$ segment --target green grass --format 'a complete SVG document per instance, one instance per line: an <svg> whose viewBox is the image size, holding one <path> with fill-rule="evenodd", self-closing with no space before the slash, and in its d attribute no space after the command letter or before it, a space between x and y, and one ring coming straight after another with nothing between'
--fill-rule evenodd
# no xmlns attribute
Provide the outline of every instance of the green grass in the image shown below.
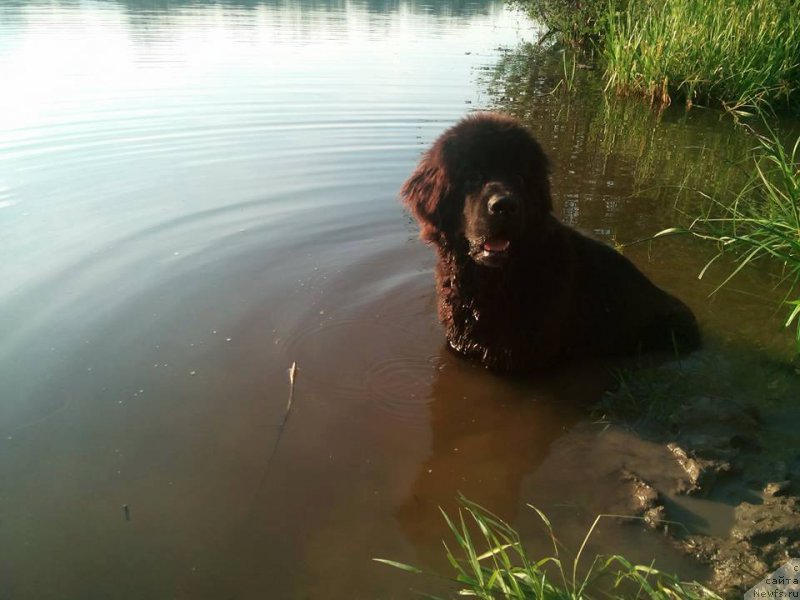
<svg viewBox="0 0 800 600"><path fill-rule="evenodd" d="M719 596L699 584L683 582L675 576L660 572L651 565L637 565L618 555L594 556L586 568L581 565L590 559L583 554L588 540L602 518L615 517L611 515L599 515L589 530L572 561L563 560L551 523L541 511L528 504L538 514L552 543L553 555L535 559L528 556L517 533L511 526L479 506L462 497L457 521L442 513L455 539L455 551L444 543L447 558L455 573L452 582L457 589L456 595L490 600L500 598L516 600L591 600L595 598L670 600L720 600ZM412 566L385 559L374 559L379 562L418 574L424 571Z"/></svg>
<svg viewBox="0 0 800 600"><path fill-rule="evenodd" d="M633 3L622 9L612 0L608 0L605 17L599 21L608 88L624 94L641 94L653 102L666 104L680 99L690 106L694 103L721 103L731 106L770 104L789 106L800 101L800 6L796 0L677 0Z"/></svg>
<svg viewBox="0 0 800 600"><path fill-rule="evenodd" d="M511 5L522 9L547 28L547 37L552 36L562 44L599 50L605 70L606 89L625 95L640 95L659 105L682 101L688 106L695 104L722 105L729 107L754 106L768 103L775 108L796 108L800 103L800 3L796 0L683 0L630 2L626 0L508 0Z"/></svg>
<svg viewBox="0 0 800 600"><path fill-rule="evenodd" d="M718 251L701 272L700 277L704 276L711 265L724 255L734 256L733 267L713 292L726 285L745 268L766 263L767 268L775 264L779 270L779 283L788 289L784 302L788 309L785 326L796 325L796 348L800 352L800 223L800 136L789 151L765 121L766 135L756 135L759 145L754 151L754 173L750 181L730 201L706 196L708 202L705 212L684 228L673 228L661 232L655 237L676 233L687 233L716 244Z"/></svg>
<svg viewBox="0 0 800 600"><path fill-rule="evenodd" d="M509 4L523 10L533 19L546 26L548 31L547 35L552 35L562 44L576 46L586 46L598 40L602 29L600 25L605 13L607 0L509 0ZM616 0L620 3L624 0Z"/></svg>

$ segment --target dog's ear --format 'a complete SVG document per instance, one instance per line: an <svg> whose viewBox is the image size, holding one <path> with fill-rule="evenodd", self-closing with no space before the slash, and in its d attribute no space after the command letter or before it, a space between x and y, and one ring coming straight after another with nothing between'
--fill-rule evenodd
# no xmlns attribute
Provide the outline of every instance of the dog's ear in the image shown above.
<svg viewBox="0 0 800 600"><path fill-rule="evenodd" d="M445 200L450 191L450 184L448 175L441 161L436 159L432 151L428 151L421 159L415 170L402 186L401 197L404 204L420 224L420 237L427 241L436 241L444 228L443 217L443 212Z"/></svg>

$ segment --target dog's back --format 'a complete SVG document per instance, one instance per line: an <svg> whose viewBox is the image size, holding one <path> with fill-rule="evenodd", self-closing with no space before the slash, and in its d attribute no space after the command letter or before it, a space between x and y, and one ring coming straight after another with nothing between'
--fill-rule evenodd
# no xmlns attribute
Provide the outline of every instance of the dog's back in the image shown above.
<svg viewBox="0 0 800 600"><path fill-rule="evenodd" d="M631 261L604 243L571 229L570 240L575 249L577 273L575 279L577 287L573 298L585 305L583 310L576 306L575 311L584 314L584 331L580 338L586 346L587 353L594 355L629 355L642 352L659 351L685 353L698 347L701 339L699 327L691 310L680 300L652 283Z"/></svg>

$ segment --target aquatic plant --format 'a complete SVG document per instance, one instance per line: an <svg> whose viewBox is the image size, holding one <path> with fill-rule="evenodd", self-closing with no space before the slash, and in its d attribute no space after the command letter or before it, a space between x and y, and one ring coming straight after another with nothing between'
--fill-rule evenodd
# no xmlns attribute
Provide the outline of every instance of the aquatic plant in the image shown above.
<svg viewBox="0 0 800 600"><path fill-rule="evenodd" d="M790 151L786 148L768 122L764 120L765 134L755 134L759 144L754 151L754 170L750 181L729 201L706 195L708 202L704 213L692 220L688 227L666 229L655 237L677 233L688 233L717 244L718 253L704 266L699 276L703 277L711 265L724 254L731 254L735 257L732 270L716 288L714 293L725 286L745 267L763 262L776 263L780 268L780 283L786 286L787 291L784 302L790 311L784 325L788 327L795 323L797 349L800 354L800 243L800 135Z"/></svg>
<svg viewBox="0 0 800 600"><path fill-rule="evenodd" d="M559 43L600 49L605 72L606 89L621 94L641 95L660 105L682 100L688 106L698 103L717 104L733 107L770 103L774 106L796 107L800 93L800 5L794 0L675 0L668 2L629 2L625 0L508 0L511 5L519 8L548 29L545 37L553 36Z"/></svg>
<svg viewBox="0 0 800 600"><path fill-rule="evenodd" d="M457 522L442 511L447 524L455 539L458 552L453 552L445 542L446 556L456 575L451 581L459 588L456 595L477 597L486 600L501 598L516 600L590 600L594 598L672 600L721 600L718 595L699 584L683 582L675 576L663 573L650 565L637 565L619 555L594 556L586 571L580 571L580 564L589 539L600 521L615 515L599 515L589 530L574 558L570 561L562 560L558 542L550 522L544 513L532 505L527 505L538 514L552 543L553 554L536 560L529 557L524 548L519 534L510 525L473 502L461 497ZM424 573L420 568L385 559L374 560L414 573Z"/></svg>
<svg viewBox="0 0 800 600"><path fill-rule="evenodd" d="M604 17L598 21L606 69L607 88L624 94L631 93L643 95L653 102L668 104L673 100L682 100L689 106L698 102L717 102L729 106L758 105L767 102L791 107L800 94L800 6L797 2L782 0L672 0L668 2L631 3L623 7L613 0L608 0Z"/></svg>
<svg viewBox="0 0 800 600"><path fill-rule="evenodd" d="M585 45L597 41L602 31L601 22L605 15L607 0L509 0L509 4L523 10L533 19L545 26L548 30L546 35L555 37L560 43L574 46ZM617 0L617 7L622 8L622 0Z"/></svg>
<svg viewBox="0 0 800 600"><path fill-rule="evenodd" d="M575 53L571 53L569 65L567 59L567 51L562 51L562 64L563 76L562 78L553 90L554 94L562 85L566 92L572 93L575 89L575 76L577 64L577 56Z"/></svg>

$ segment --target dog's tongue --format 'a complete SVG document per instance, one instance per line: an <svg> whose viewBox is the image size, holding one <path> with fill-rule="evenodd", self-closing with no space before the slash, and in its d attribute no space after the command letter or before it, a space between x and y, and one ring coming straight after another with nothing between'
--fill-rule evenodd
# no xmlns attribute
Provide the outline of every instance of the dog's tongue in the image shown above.
<svg viewBox="0 0 800 600"><path fill-rule="evenodd" d="M491 252L500 252L504 251L509 247L510 243L508 240L502 239L496 239L494 240L487 240L484 244L484 249Z"/></svg>

